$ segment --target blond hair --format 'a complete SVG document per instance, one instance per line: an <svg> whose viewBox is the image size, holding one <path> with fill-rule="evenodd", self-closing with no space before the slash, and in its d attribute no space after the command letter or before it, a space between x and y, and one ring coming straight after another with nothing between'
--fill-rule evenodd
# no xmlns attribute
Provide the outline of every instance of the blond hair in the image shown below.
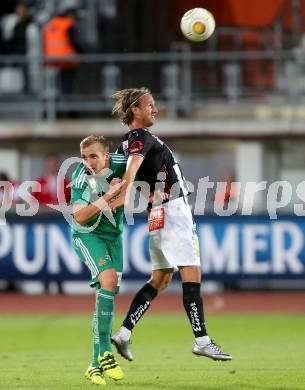
<svg viewBox="0 0 305 390"><path fill-rule="evenodd" d="M109 150L109 144L105 137L101 136L91 135L89 135L80 142L80 148L83 149L88 147L93 144L98 143L107 151Z"/></svg>
<svg viewBox="0 0 305 390"><path fill-rule="evenodd" d="M142 97L147 94L151 94L151 91L147 88L144 87L140 88L136 88L124 89L116 92L112 97L116 100L114 106L112 110L112 115L116 116L122 123L128 125L132 123L134 114L131 109L133 107L139 106Z"/></svg>

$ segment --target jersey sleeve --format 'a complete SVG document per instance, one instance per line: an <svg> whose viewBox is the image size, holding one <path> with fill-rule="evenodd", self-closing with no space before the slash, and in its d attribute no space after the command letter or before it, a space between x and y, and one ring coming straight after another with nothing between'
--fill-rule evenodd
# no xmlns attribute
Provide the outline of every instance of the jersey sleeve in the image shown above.
<svg viewBox="0 0 305 390"><path fill-rule="evenodd" d="M115 153L110 155L111 165L113 169L113 177L117 177L122 178L126 170L126 166L128 157L122 154Z"/></svg>
<svg viewBox="0 0 305 390"><path fill-rule="evenodd" d="M142 129L140 130L136 130L132 136L129 143L128 148L128 152L129 156L138 155L139 155L145 158L146 156L153 146L153 138L149 132Z"/></svg>
<svg viewBox="0 0 305 390"><path fill-rule="evenodd" d="M86 180L86 176L87 176L85 172L80 172L77 174L73 174L72 177L71 199L70 203L71 205L75 204L79 204L88 205L90 202L90 193L89 186Z"/></svg>

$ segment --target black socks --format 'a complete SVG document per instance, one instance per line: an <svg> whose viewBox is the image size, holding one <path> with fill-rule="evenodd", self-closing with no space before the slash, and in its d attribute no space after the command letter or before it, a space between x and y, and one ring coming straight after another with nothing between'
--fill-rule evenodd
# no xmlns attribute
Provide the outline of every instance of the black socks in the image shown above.
<svg viewBox="0 0 305 390"><path fill-rule="evenodd" d="M134 298L131 304L128 312L123 322L123 326L130 330L134 329L133 328L143 315L149 307L151 302L157 295L157 290L148 283L146 283L138 292Z"/></svg>
<svg viewBox="0 0 305 390"><path fill-rule="evenodd" d="M183 301L184 307L192 327L193 332L195 337L199 337L206 336L207 332L205 326L204 314L203 307L202 299L200 293L200 283L190 282L186 282L182 284L183 290Z"/></svg>
<svg viewBox="0 0 305 390"><path fill-rule="evenodd" d="M200 293L200 283L190 282L186 282L182 284L183 290L183 301L184 307L192 327L195 337L201 337L207 335L205 324L203 306L202 299ZM131 331L136 324L148 309L152 300L157 296L157 290L148 283L147 283L138 291L131 304L129 310L123 322L123 326Z"/></svg>

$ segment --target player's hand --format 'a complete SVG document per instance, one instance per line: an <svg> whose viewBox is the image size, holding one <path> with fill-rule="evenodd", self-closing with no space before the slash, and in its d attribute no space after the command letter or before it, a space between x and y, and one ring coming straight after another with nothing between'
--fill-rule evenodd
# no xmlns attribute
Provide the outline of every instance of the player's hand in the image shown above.
<svg viewBox="0 0 305 390"><path fill-rule="evenodd" d="M120 196L120 195L117 196L111 199L111 201L109 203L109 207L112 212L112 213L116 213L118 206L117 207L117 202Z"/></svg>
<svg viewBox="0 0 305 390"><path fill-rule="evenodd" d="M110 183L110 186L107 192L108 195L111 195L111 199L112 198L118 195L123 184L123 180L122 182L121 178L113 178Z"/></svg>
<svg viewBox="0 0 305 390"><path fill-rule="evenodd" d="M120 198L122 195L123 194L119 194L119 195L111 199L111 201L109 203L109 208L111 209L112 213L116 213L117 209L121 206L122 203L120 202ZM118 204L119 201L119 206Z"/></svg>

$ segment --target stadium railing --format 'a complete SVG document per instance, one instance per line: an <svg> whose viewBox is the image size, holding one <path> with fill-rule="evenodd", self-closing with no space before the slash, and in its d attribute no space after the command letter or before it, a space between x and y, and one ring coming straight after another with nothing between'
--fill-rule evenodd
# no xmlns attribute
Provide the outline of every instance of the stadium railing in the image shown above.
<svg viewBox="0 0 305 390"><path fill-rule="evenodd" d="M296 55L294 50L284 51L280 50L250 51L218 51L191 52L187 45L178 47L176 51L153 53L119 53L78 55L77 60L80 65L76 71L72 93L64 94L60 86L59 79L60 70L46 66L44 57L0 56L0 117L14 117L17 112L21 116L39 119L54 119L67 113L78 112L81 117L102 115L110 109L112 102L109 96L118 89L133 86L147 86L152 90L158 101L159 106L168 118L175 118L180 115L187 117L194 114L194 110L198 109L207 103L224 103L231 105L264 102L275 105L279 103L296 103L300 100L305 89L305 53ZM55 64L63 60L58 57L51 60Z"/></svg>

